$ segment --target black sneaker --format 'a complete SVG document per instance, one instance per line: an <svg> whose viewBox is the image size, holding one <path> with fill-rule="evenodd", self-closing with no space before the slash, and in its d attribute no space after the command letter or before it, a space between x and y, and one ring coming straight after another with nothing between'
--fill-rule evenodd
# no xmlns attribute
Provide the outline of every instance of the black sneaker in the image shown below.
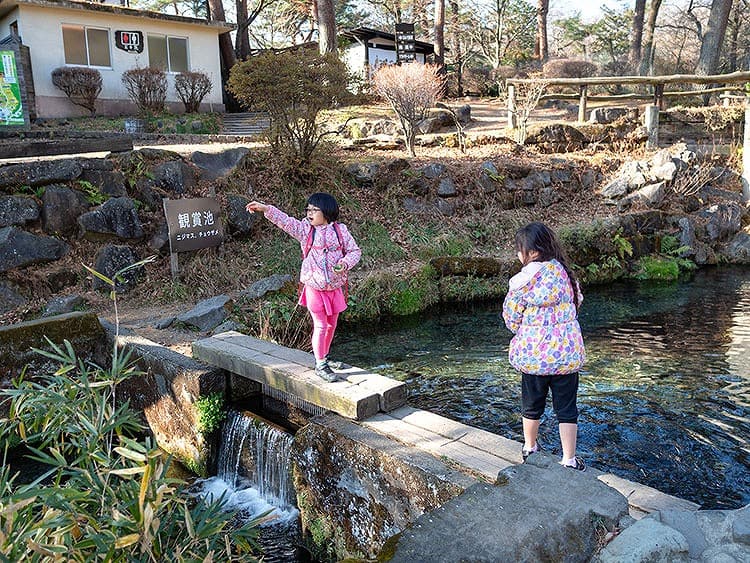
<svg viewBox="0 0 750 563"><path fill-rule="evenodd" d="M577 470L582 472L586 470L586 466L585 463L581 457L575 455L574 460L574 464L570 465L567 464L563 466L565 467Z"/></svg>
<svg viewBox="0 0 750 563"><path fill-rule="evenodd" d="M337 381L337 376L335 373L327 363L326 363L321 366L316 366L315 370L315 374L327 382L333 382Z"/></svg>

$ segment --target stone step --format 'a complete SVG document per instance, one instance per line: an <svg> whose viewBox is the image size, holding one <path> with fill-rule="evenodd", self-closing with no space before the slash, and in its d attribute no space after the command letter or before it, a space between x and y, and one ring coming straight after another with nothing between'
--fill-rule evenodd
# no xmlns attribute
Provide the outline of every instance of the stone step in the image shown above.
<svg viewBox="0 0 750 563"><path fill-rule="evenodd" d="M224 114L223 121L223 134L257 135L263 133L270 127L270 115L264 112L246 112L244 113L234 113Z"/></svg>
<svg viewBox="0 0 750 563"><path fill-rule="evenodd" d="M203 362L223 369L292 395L314 405L352 419L363 420L383 411L392 410L404 404L406 399L406 388L404 383L354 367L336 371L343 380L330 383L324 381L314 374L314 359L311 354L281 346L231 331L194 342L192 346L193 357Z"/></svg>

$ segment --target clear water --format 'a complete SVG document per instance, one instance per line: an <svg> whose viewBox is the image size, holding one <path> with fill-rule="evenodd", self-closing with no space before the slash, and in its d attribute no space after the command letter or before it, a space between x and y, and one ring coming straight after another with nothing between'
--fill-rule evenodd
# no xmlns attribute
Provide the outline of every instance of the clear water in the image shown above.
<svg viewBox="0 0 750 563"><path fill-rule="evenodd" d="M579 453L594 467L698 503L705 509L738 508L750 502L750 267L703 269L689 281L671 284L631 283L587 288L580 317L588 354L579 392ZM520 376L508 365L507 352L511 336L498 317L502 303L488 303L441 309L367 328L341 326L331 356L409 383L409 404L520 441ZM556 424L548 404L539 439L546 449L560 453Z"/></svg>

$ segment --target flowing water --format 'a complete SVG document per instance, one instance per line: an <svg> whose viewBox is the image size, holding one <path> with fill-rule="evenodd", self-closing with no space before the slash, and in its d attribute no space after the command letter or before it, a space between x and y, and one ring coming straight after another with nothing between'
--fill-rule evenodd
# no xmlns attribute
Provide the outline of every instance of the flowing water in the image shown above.
<svg viewBox="0 0 750 563"><path fill-rule="evenodd" d="M587 288L580 315L588 356L579 391L579 453L594 467L712 508L737 508L750 503L750 267L702 269L689 281L671 284L627 283ZM437 309L429 313L365 328L342 327L333 346L332 357L408 382L409 404L520 441L520 376L508 365L507 354L511 335L500 321L501 302ZM556 425L549 403L540 434L540 443L549 451L560 453Z"/></svg>
<svg viewBox="0 0 750 563"><path fill-rule="evenodd" d="M272 563L305 561L300 538L299 513L294 505L295 497L290 471L290 454L292 435L247 413L230 410L223 427L218 459L216 476L196 483L198 494L215 499L224 498L226 508L237 512L239 520L246 522L266 514L270 520L261 527L258 541L264 553L264 562Z"/></svg>

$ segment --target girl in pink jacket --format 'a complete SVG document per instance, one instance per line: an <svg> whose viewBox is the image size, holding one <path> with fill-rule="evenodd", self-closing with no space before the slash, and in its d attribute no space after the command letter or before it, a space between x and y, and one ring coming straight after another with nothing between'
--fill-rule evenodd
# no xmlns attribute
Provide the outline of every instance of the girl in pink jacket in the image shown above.
<svg viewBox="0 0 750 563"><path fill-rule="evenodd" d="M334 197L326 193L314 193L308 198L305 219L299 220L289 216L274 206L254 201L245 206L248 212L262 211L266 218L300 242L303 256L300 274L300 282L303 287L298 303L309 309L313 322L312 347L316 362L315 374L329 382L337 381L337 376L328 364L328 354L334 335L339 314L347 307L343 288L347 285L348 271L360 261L361 251L346 226L336 221L339 215L339 206Z"/></svg>
<svg viewBox="0 0 750 563"><path fill-rule="evenodd" d="M546 225L536 222L525 226L516 233L515 242L518 257L523 267L520 272L509 280L509 290L503 305L503 317L506 325L515 335L511 341L509 352L510 363L522 374L522 397L524 444L521 454L524 460L539 449L537 438L541 418L545 410L547 394L551 391L554 410L558 420L563 453L561 465L584 471L585 463L576 454L578 408L576 404L579 379L578 372L585 360L585 351L578 319L578 308L583 299L579 286L556 235Z"/></svg>

